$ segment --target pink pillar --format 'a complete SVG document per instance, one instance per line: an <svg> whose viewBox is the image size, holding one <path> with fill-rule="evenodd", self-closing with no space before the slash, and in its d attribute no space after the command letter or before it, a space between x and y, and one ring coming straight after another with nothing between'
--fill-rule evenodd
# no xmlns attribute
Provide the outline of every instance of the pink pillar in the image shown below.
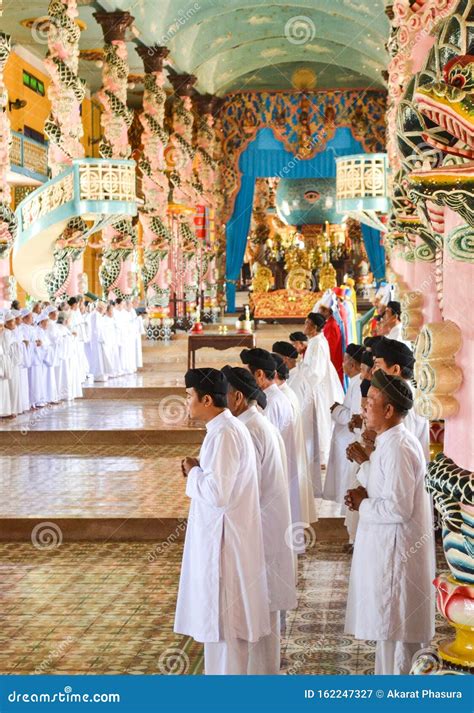
<svg viewBox="0 0 474 713"><path fill-rule="evenodd" d="M474 321L472 317L473 287L473 266L467 262L453 259L448 252L445 237L444 260L444 304L443 315L445 320L451 320L462 329L463 341L461 349L456 356L456 364L463 370L463 383L455 396L460 405L459 414L446 420L445 427L444 453L455 461L457 465L470 471L474 470L474 442L472 436L474 428L474 371L472 367L474 362ZM455 227L464 223L463 218L446 208L446 228L445 235L448 236Z"/></svg>
<svg viewBox="0 0 474 713"><path fill-rule="evenodd" d="M442 317L439 306L436 285L436 262L417 259L415 263L414 276L415 274L415 290L419 291L423 297L423 311L424 323L437 322L441 321ZM421 239L417 237L416 242L417 247L424 243Z"/></svg>

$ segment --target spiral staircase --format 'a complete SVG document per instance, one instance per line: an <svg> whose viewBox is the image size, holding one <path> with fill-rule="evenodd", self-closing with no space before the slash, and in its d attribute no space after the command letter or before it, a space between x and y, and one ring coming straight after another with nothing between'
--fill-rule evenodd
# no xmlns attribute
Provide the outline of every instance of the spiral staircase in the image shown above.
<svg viewBox="0 0 474 713"><path fill-rule="evenodd" d="M48 299L45 277L52 270L54 261L53 252L56 242L70 221L75 218L82 218L89 225L86 233L81 235L85 239L122 216L134 216L137 212L136 179L135 162L130 160L116 160L87 158L74 160L71 166L53 179L49 180L27 196L18 206L16 213L18 220L18 231L13 250L13 271L18 282L28 295L36 299Z"/></svg>

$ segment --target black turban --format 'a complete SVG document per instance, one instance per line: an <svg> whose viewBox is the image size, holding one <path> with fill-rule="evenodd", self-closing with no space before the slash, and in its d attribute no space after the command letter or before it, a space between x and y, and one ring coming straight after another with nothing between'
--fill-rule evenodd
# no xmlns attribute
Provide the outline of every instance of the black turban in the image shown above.
<svg viewBox="0 0 474 713"><path fill-rule="evenodd" d="M320 331L326 322L326 318L323 315L319 313L312 312L307 315L307 319L311 321Z"/></svg>
<svg viewBox="0 0 474 713"><path fill-rule="evenodd" d="M393 313L394 314L398 316L396 317L400 317L401 313L401 305L399 301L389 301L386 306L386 308L390 308Z"/></svg>
<svg viewBox="0 0 474 713"><path fill-rule="evenodd" d="M368 367L370 369L373 367L374 363L374 356L372 352L366 350L362 355L361 359L361 363Z"/></svg>
<svg viewBox="0 0 474 713"><path fill-rule="evenodd" d="M298 357L298 353L295 347L291 343L282 341L278 341L273 344L272 348L272 352L283 356L295 359L299 358Z"/></svg>
<svg viewBox="0 0 474 713"><path fill-rule="evenodd" d="M276 371L276 363L269 351L259 348L253 348L251 349L245 349L241 351L240 356L242 362L257 369L261 369L265 371L273 372Z"/></svg>
<svg viewBox="0 0 474 713"><path fill-rule="evenodd" d="M304 333L300 331L295 331L297 332L290 333L289 337L290 341L299 341L304 342L308 341L308 337Z"/></svg>
<svg viewBox="0 0 474 713"><path fill-rule="evenodd" d="M371 380L367 379L363 379L361 382L360 387L362 398L366 398L368 393L368 391L371 385Z"/></svg>
<svg viewBox="0 0 474 713"><path fill-rule="evenodd" d="M212 368L195 368L187 371L185 375L185 384L186 388L194 388L205 394L212 395L227 395L227 381L225 375L219 370Z"/></svg>
<svg viewBox="0 0 474 713"><path fill-rule="evenodd" d="M222 372L225 376L229 385L236 390L241 392L248 400L258 400L260 390L253 375L248 370L241 367L232 367L227 365L222 368Z"/></svg>
<svg viewBox="0 0 474 713"><path fill-rule="evenodd" d="M348 344L345 351L351 358L361 364L363 352L365 351L363 346L358 345L354 343L350 343L352 344Z"/></svg>
<svg viewBox="0 0 474 713"><path fill-rule="evenodd" d="M382 337L373 348L373 350L375 357L382 358L390 365L397 364L401 367L413 368L415 360L412 350L407 345L402 342L384 337Z"/></svg>
<svg viewBox="0 0 474 713"><path fill-rule="evenodd" d="M375 345L384 337L378 335L377 336L367 337L364 340L364 346L368 349L370 349L373 353Z"/></svg>
<svg viewBox="0 0 474 713"><path fill-rule="evenodd" d="M289 369L283 360L283 358L278 354L272 354L273 359L275 360L276 366L276 370L280 378L286 381L289 376Z"/></svg>
<svg viewBox="0 0 474 713"><path fill-rule="evenodd" d="M383 391L388 400L392 405L397 406L401 409L407 411L413 407L413 398L411 390L404 380L399 377L387 374L379 369L373 374L371 382L371 386Z"/></svg>

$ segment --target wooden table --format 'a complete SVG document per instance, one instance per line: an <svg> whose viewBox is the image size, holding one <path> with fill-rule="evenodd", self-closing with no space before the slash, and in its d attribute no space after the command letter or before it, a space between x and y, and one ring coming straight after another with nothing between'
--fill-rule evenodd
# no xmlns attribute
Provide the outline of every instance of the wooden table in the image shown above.
<svg viewBox="0 0 474 713"><path fill-rule="evenodd" d="M188 336L188 368L195 368L195 353L198 349L206 347L221 350L226 350L233 347L246 347L251 348L255 347L255 336L253 333L247 334L232 333L228 334L221 334L214 332L204 332L200 334L194 334L190 333Z"/></svg>

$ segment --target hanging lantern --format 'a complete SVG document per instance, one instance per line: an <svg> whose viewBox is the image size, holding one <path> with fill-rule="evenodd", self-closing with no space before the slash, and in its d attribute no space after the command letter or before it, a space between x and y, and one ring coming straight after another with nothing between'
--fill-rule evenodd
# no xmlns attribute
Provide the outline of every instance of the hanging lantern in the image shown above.
<svg viewBox="0 0 474 713"><path fill-rule="evenodd" d="M381 215L386 215L389 209L389 178L387 154L383 153L375 154L359 154L336 158L336 208L338 213L343 213L381 231L386 231L386 226L381 219Z"/></svg>

